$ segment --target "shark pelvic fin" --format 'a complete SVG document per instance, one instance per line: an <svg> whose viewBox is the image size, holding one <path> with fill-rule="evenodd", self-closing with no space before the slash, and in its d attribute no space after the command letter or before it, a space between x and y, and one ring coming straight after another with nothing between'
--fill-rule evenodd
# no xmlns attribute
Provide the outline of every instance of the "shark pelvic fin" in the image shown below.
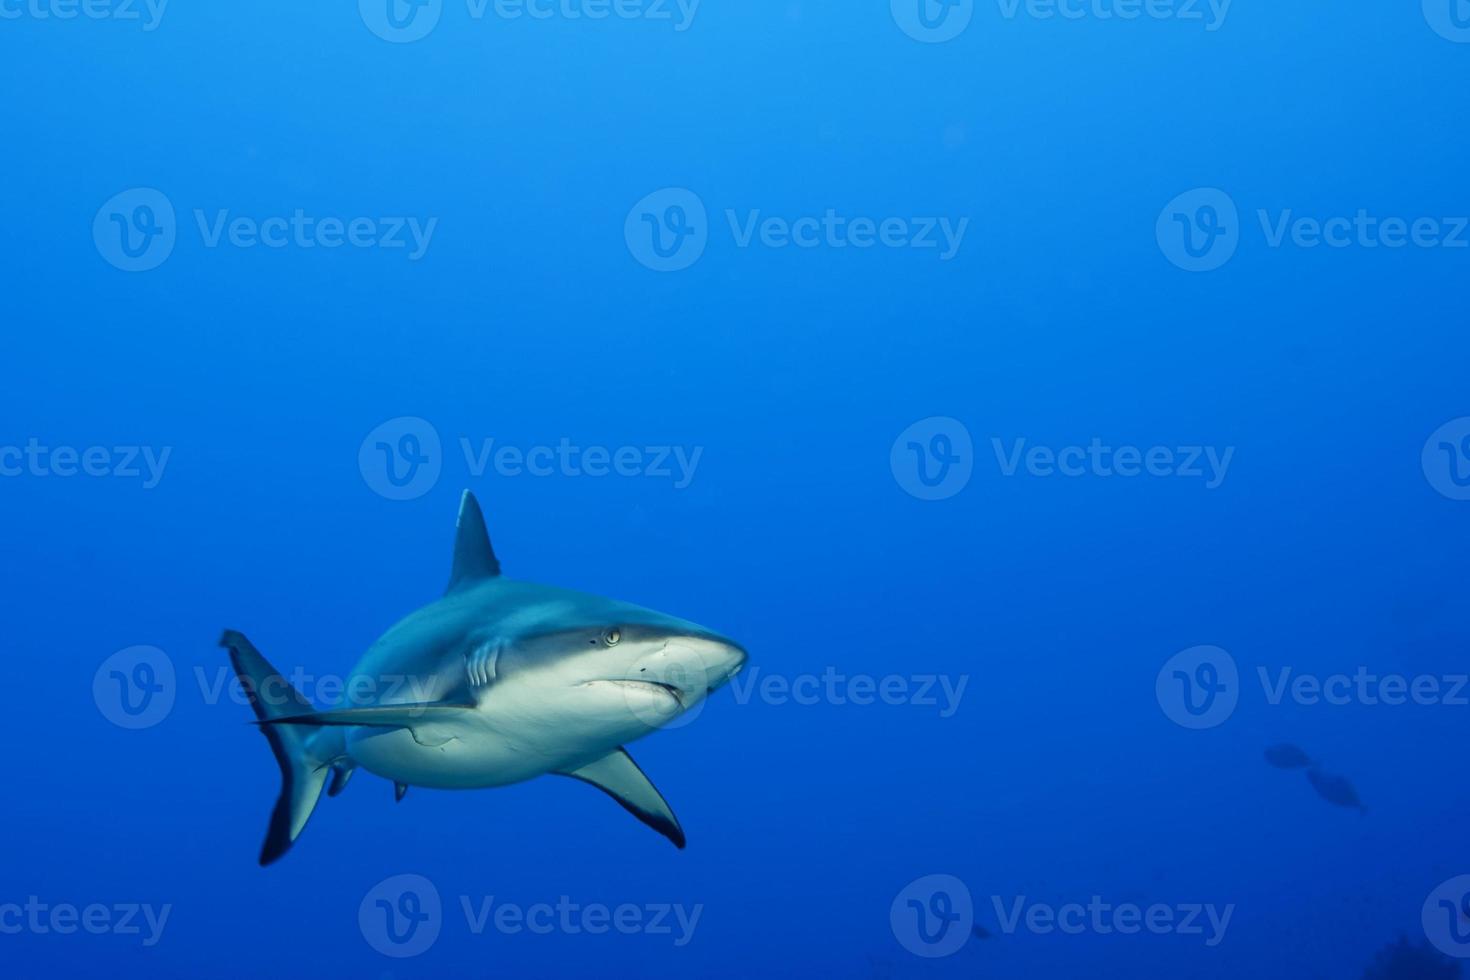
<svg viewBox="0 0 1470 980"><path fill-rule="evenodd" d="M458 517L452 571L446 593L452 593L468 586L501 575L500 565L491 545L481 509L472 492L464 490Z"/></svg>
<svg viewBox="0 0 1470 980"><path fill-rule="evenodd" d="M331 778L327 791L329 797L335 797L344 791L356 768L350 764L334 764L331 771Z"/></svg>
<svg viewBox="0 0 1470 980"><path fill-rule="evenodd" d="M401 802L405 795L408 789L407 784L395 782L394 786L395 794L395 802Z"/></svg>
<svg viewBox="0 0 1470 980"><path fill-rule="evenodd" d="M561 773L593 785L605 792L641 821L666 837L679 849L684 849L686 842L684 832L669 805L624 749L620 748L601 759L577 770Z"/></svg>

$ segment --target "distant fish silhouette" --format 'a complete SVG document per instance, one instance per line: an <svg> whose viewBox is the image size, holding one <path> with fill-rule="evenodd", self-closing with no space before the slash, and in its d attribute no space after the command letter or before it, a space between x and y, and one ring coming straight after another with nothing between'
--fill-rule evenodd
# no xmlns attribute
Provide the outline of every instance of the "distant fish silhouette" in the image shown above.
<svg viewBox="0 0 1470 980"><path fill-rule="evenodd" d="M1456 980L1462 976L1457 962L1445 958L1427 942L1421 940L1418 945L1411 945L1407 939L1401 936L1397 942L1386 946L1377 953L1373 962L1362 976L1362 980L1411 980L1418 977L1427 980Z"/></svg>
<svg viewBox="0 0 1470 980"><path fill-rule="evenodd" d="M886 958L867 953L866 956L872 971L871 976L876 980L887 980L894 976L894 965L892 961Z"/></svg>
<svg viewBox="0 0 1470 980"><path fill-rule="evenodd" d="M1295 745L1282 743L1265 749L1264 758L1273 767L1284 770L1309 768L1314 764L1304 751Z"/></svg>
<svg viewBox="0 0 1470 980"><path fill-rule="evenodd" d="M1359 799L1351 783L1343 777L1325 773L1315 767L1308 770L1307 778L1320 797L1336 806L1358 810L1363 813L1367 813L1367 808Z"/></svg>
<svg viewBox="0 0 1470 980"><path fill-rule="evenodd" d="M992 937L992 933L985 927L979 924L975 924L972 928L972 933L975 938L983 940Z"/></svg>

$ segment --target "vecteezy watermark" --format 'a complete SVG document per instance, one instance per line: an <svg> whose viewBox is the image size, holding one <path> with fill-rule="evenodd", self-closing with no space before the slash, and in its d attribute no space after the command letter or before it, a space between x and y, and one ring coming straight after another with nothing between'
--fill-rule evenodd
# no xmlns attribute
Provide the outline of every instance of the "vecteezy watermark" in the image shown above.
<svg viewBox="0 0 1470 980"><path fill-rule="evenodd" d="M1276 212L1257 208L1256 216L1265 246L1271 249L1397 250L1405 248L1458 250L1470 248L1470 216L1382 217L1360 208L1351 216L1302 216L1288 208ZM1177 266L1191 272L1213 271L1228 262L1237 249L1243 230L1236 203L1221 190L1206 187L1180 195L1161 211L1157 226L1158 243L1164 255Z"/></svg>
<svg viewBox="0 0 1470 980"><path fill-rule="evenodd" d="M41 21L52 20L67 21L79 18L139 23L144 32L153 32L160 24L169 0L0 0L0 20L16 20L27 19Z"/></svg>
<svg viewBox="0 0 1470 980"><path fill-rule="evenodd" d="M1275 213L1260 208L1256 215L1268 246L1277 250L1288 245L1303 249L1329 248L1394 249L1409 247L1424 249L1470 249L1470 217L1377 217L1360 208L1353 217L1337 216L1324 218L1296 215L1291 208Z"/></svg>
<svg viewBox="0 0 1470 980"><path fill-rule="evenodd" d="M682 188L667 188L648 195L635 204L625 219L625 241L634 259L656 272L676 272L689 268L702 257L708 245L710 234L708 215L703 201L692 191Z"/></svg>
<svg viewBox="0 0 1470 980"><path fill-rule="evenodd" d="M1448 956L1461 959L1470 958L1470 875L1461 875L1443 882L1428 895L1422 907L1421 921L1426 937L1441 952Z"/></svg>
<svg viewBox="0 0 1470 980"><path fill-rule="evenodd" d="M388 499L399 501L417 499L430 491L437 483L442 471L443 457L441 440L437 428L420 417L404 416L386 420L367 434L360 445L358 456L359 470L364 480L373 491Z"/></svg>
<svg viewBox="0 0 1470 980"><path fill-rule="evenodd" d="M334 249L344 246L361 249L407 250L407 261L419 261L427 251L439 219L432 216L422 221L417 216L351 217L315 217L296 207L289 216L270 216L262 219L251 216L232 216L228 209L218 209L210 213L196 208L193 213L204 247L214 249L223 244L244 249L259 247L274 249Z"/></svg>
<svg viewBox="0 0 1470 980"><path fill-rule="evenodd" d="M676 445L626 446L578 446L563 436L556 445L536 445L524 447L506 444L497 446L494 439L486 438L475 445L467 438L461 437L460 445L470 475L479 479L489 468L502 477L595 477L617 476L626 478L645 477L671 480L674 489L686 489L692 481L704 451L700 446L688 447Z"/></svg>
<svg viewBox="0 0 1470 980"><path fill-rule="evenodd" d="M1205 946L1213 948L1222 942L1235 909L1234 903L1218 906L1212 903L1153 903L1146 906L1128 902L1114 904L1095 894L1086 902L1068 902L1057 905L1029 900L1027 896L991 896L990 900L999 929L1007 935L1025 932L1037 935L1131 935L1146 934L1202 937ZM934 873L915 880L898 892L890 907L890 926L897 941L910 952L925 958L945 957L959 951L972 936L976 917L973 898L965 882L951 875Z"/></svg>
<svg viewBox="0 0 1470 980"><path fill-rule="evenodd" d="M1220 268L1234 256L1240 241L1239 213L1234 202L1225 192L1215 188L1202 188L1181 194L1168 203L1161 212L1156 224L1156 238L1161 251L1168 260L1180 268L1192 272L1207 272Z"/></svg>
<svg viewBox="0 0 1470 980"><path fill-rule="evenodd" d="M537 935L598 935L614 932L625 935L668 936L675 948L689 945L704 910L703 904L688 906L677 903L622 903L612 907L601 903L575 903L566 895L559 896L555 904L540 902L525 905L496 901L494 896L482 896L475 902L466 894L459 899L470 933L481 936L489 927L506 936L526 933Z"/></svg>
<svg viewBox="0 0 1470 980"><path fill-rule="evenodd" d="M828 705L838 707L914 707L937 710L938 718L947 719L956 715L970 679L968 675L920 674L891 674L878 677L867 674L846 674L829 665L820 673L784 674L766 673L758 666L732 674L729 685L734 702L741 707L755 702L776 707ZM653 696L641 687L628 687L624 693L629 714L648 727L670 730L688 726L701 716L708 702L703 696L691 704L680 698L677 709L667 697ZM703 691L707 683L707 669L696 659L690 662L666 661L642 678L681 691Z"/></svg>
<svg viewBox="0 0 1470 980"><path fill-rule="evenodd" d="M0 444L0 478L67 478L81 476L97 478L139 479L144 490L156 489L162 479L172 452L172 447L128 446L97 447L47 446L33 436L22 446Z"/></svg>
<svg viewBox="0 0 1470 980"><path fill-rule="evenodd" d="M891 674L880 677L864 674L846 675L830 665L820 674L806 673L793 676L772 673L764 675L758 665L731 679L730 686L736 703L742 705L755 701L774 706L795 705L871 706L875 705L937 708L939 717L947 719L957 712L969 681L969 675L917 674L907 675Z"/></svg>
<svg viewBox="0 0 1470 980"><path fill-rule="evenodd" d="M158 647L139 645L120 650L108 657L95 672L93 682L93 699L103 717L120 727L131 730L147 729L158 724L168 716L172 709L177 695L176 674L172 660Z"/></svg>
<svg viewBox="0 0 1470 980"><path fill-rule="evenodd" d="M355 217L315 216L298 207L285 214L262 217L234 214L228 209L196 209L192 211L193 222L203 248L334 250L342 247L405 252L408 261L418 261L427 253L439 219L410 216ZM104 203L93 220L93 239L98 252L107 262L124 271L141 272L155 269L168 259L177 244L179 225L172 202L162 192L151 188L136 188L122 192Z"/></svg>
<svg viewBox="0 0 1470 980"><path fill-rule="evenodd" d="M358 921L361 934L373 949L386 956L396 958L410 958L426 952L437 941L443 926L442 899L432 881L418 874L401 874L381 881L366 893L359 906Z"/></svg>
<svg viewBox="0 0 1470 980"><path fill-rule="evenodd" d="M191 692L205 706L231 705L245 708L256 702L271 708L298 710L303 696L309 702L341 708L365 707L383 703L420 704L433 700L433 675L387 674L374 675L315 673L299 667L288 668L248 690L232 669L222 663L211 668L195 665L188 677L194 684L180 683L178 669L165 651L153 646L133 646L111 655L99 667L93 677L93 699L103 717L120 727L133 730L155 727L167 718L182 696Z"/></svg>
<svg viewBox="0 0 1470 980"><path fill-rule="evenodd" d="M116 268L129 272L145 272L160 266L173 251L177 238L176 215L171 201L161 192L151 188L134 188L115 195L100 207L93 221L93 242L101 256Z"/></svg>
<svg viewBox="0 0 1470 980"><path fill-rule="evenodd" d="M1204 946L1214 948L1222 942L1235 909L1234 903L1219 906L1211 903L1154 903L1144 906L1129 902L1113 904L1094 894L1087 903L1069 902L1058 905L1029 901L1026 896L1012 896L1008 900L993 894L991 902L1002 932L1008 935L1023 931L1038 935L1062 934L1067 935L1170 935L1202 937Z"/></svg>
<svg viewBox="0 0 1470 980"><path fill-rule="evenodd" d="M1382 673L1362 664L1351 671L1326 674L1299 672L1289 666L1257 666L1254 672L1265 703L1273 708L1288 702L1301 707L1327 706L1331 707L1470 706L1470 674L1422 674ZM1180 726L1192 729L1216 728L1230 718L1245 693L1236 661L1227 651L1212 645L1187 649L1169 659L1156 677L1156 698L1165 715Z"/></svg>
<svg viewBox="0 0 1470 980"><path fill-rule="evenodd" d="M974 926L974 911L971 893L965 883L955 876L944 874L930 874L909 883L895 896L890 907L890 927L897 941L909 952L924 958L939 958L951 955L963 947L970 937Z"/></svg>
<svg viewBox="0 0 1470 980"><path fill-rule="evenodd" d="M1287 700L1302 706L1345 706L1352 705L1397 707L1407 705L1464 707L1470 704L1466 691L1470 683L1470 674L1432 674L1406 675L1398 673L1379 674L1366 666L1359 666L1351 673L1336 673L1324 676L1310 673L1296 673L1292 667L1257 667L1257 675L1268 704L1276 706Z"/></svg>
<svg viewBox="0 0 1470 980"><path fill-rule="evenodd" d="M1006 439L991 437L991 447L1001 476L1010 477L1023 473L1032 477L1101 478L1165 477L1201 480L1205 489L1215 490L1224 482L1236 448L1201 445L1159 446L1112 445L1095 436L1087 443L1061 446L1029 445L1025 438ZM900 487L921 500L940 500L957 495L968 484L974 470L974 448L970 432L960 421L947 417L931 417L912 424L896 438L890 449L890 467Z"/></svg>
<svg viewBox="0 0 1470 980"><path fill-rule="evenodd" d="M1235 711L1241 696L1237 664L1228 652L1216 646L1202 645L1184 650L1171 657L1160 670L1156 678L1156 698L1165 715L1180 726L1192 729L1212 728L1224 723Z"/></svg>
<svg viewBox="0 0 1470 980"><path fill-rule="evenodd" d="M476 896L460 895L457 903L469 935L480 936L492 930L502 935L568 936L608 934L668 936L675 947L684 947L691 941L704 910L702 903L690 906L674 903L617 904L579 903L562 894L553 902L516 903L497 900L493 895ZM368 891L359 906L358 919L363 938L375 951L395 959L421 955L434 945L446 924L443 903L434 883L419 874L403 874L384 880Z"/></svg>
<svg viewBox="0 0 1470 980"><path fill-rule="evenodd" d="M1033 477L1112 477L1133 478L1142 476L1202 479L1204 488L1211 490L1218 488L1224 480L1235 451L1233 446L1222 449L1212 446L1110 446L1095 436L1086 446L1073 445L1056 448L1038 445L1028 447L1025 439L1013 439L1008 447L1001 438L992 437L992 448L1002 476L1011 477L1022 471Z"/></svg>
<svg viewBox="0 0 1470 980"><path fill-rule="evenodd" d="M643 21L672 25L674 31L681 33L691 28L701 0L465 0L465 9L470 21L478 22L490 17L510 22L559 20L572 22ZM359 0L359 13L364 23L372 33L389 42L408 43L427 37L440 22L445 0Z"/></svg>
<svg viewBox="0 0 1470 980"><path fill-rule="evenodd" d="M420 40L432 32L439 22L443 11L443 0L359 0L359 14L366 27L381 39L394 43L409 43Z"/></svg>
<svg viewBox="0 0 1470 980"><path fill-rule="evenodd" d="M766 215L760 210L725 209L724 218L735 247L742 249L759 247L777 250L858 249L886 248L896 250L934 251L940 261L950 261L959 253L969 226L969 218L929 217L872 217L844 215L830 208L821 215L791 217ZM713 231L705 204L696 194L685 188L666 188L644 197L628 212L624 228L626 245L636 261L657 272L674 272L689 268L703 255Z"/></svg>
<svg viewBox="0 0 1470 980"><path fill-rule="evenodd" d="M1014 20L1021 16L1039 20L1104 21L1169 20L1201 24L1207 32L1215 32L1223 26L1233 0L997 0L1002 16L1007 20Z"/></svg>
<svg viewBox="0 0 1470 980"><path fill-rule="evenodd" d="M938 718L947 719L956 715L970 679L968 675L920 674L890 674L879 677L867 674L846 674L829 665L820 673L785 674L766 673L758 666L738 671L728 680L734 702L741 707L755 702L776 707L825 705L838 707L857 706L916 707L937 710ZM667 697L652 695L639 685L624 689L625 702L631 716L649 727L670 730L688 726L701 716L709 701L704 696L689 704L681 697L676 708ZM707 670L696 657L693 661L667 660L641 678L682 691L704 691L708 682Z"/></svg>
<svg viewBox="0 0 1470 980"><path fill-rule="evenodd" d="M975 0L890 0L891 12L896 23L909 37L924 43L944 43L957 37L969 27L974 15Z"/></svg>
<svg viewBox="0 0 1470 980"><path fill-rule="evenodd" d="M1455 43L1470 43L1470 0L1422 0L1422 6L1425 19L1433 30L1442 37Z"/></svg>
<svg viewBox="0 0 1470 980"><path fill-rule="evenodd" d="M478 479L491 471L502 477L593 477L646 478L669 481L674 489L684 490L692 483L705 449L700 446L664 445L582 446L564 436L554 444L522 445L499 443L494 438L459 437L458 444L468 476ZM420 498L435 486L442 472L444 459L440 435L434 425L419 417L399 417L380 424L365 437L358 451L359 468L365 482L375 492L393 501Z"/></svg>
<svg viewBox="0 0 1470 980"><path fill-rule="evenodd" d="M1208 33L1222 28L1233 0L995 0L999 13L1004 20L1013 21L1023 17L1034 20L1101 21L1168 20L1201 24ZM941 43L955 39L971 25L975 11L975 0L890 0L892 16L902 31L915 40L926 43Z"/></svg>
<svg viewBox="0 0 1470 980"><path fill-rule="evenodd" d="M830 207L820 216L801 216L793 218L765 215L758 209L741 212L726 208L724 215L737 247L743 249L757 245L771 249L868 249L876 247L891 249L936 250L939 262L951 261L959 252L970 223L969 217L891 217L879 218L843 216Z"/></svg>
<svg viewBox="0 0 1470 980"><path fill-rule="evenodd" d="M1421 467L1426 479L1432 488L1447 498L1459 501L1470 500L1470 417L1461 417L1446 422L1433 432L1425 442L1421 455Z"/></svg>
<svg viewBox="0 0 1470 980"><path fill-rule="evenodd" d="M890 468L897 483L904 491L921 500L934 501L946 499L960 493L971 479L974 461L973 441L967 428L957 420L943 415L918 420L903 430L894 441L890 450Z"/></svg>
<svg viewBox="0 0 1470 980"><path fill-rule="evenodd" d="M81 906L69 903L47 903L32 894L24 903L0 902L0 935L47 935L70 936L78 933L140 937L142 946L153 948L161 940L173 907L170 903L158 906L136 903L120 903L112 904L92 903Z"/></svg>
<svg viewBox="0 0 1470 980"><path fill-rule="evenodd" d="M301 698L340 709L371 706L388 703L408 705L423 704L431 700L436 678L432 675L389 674L363 675L316 674L298 667L270 677L261 685L252 684L249 691L232 670L225 666L217 666L211 671L196 665L193 675L202 702L211 707L227 701L235 705L246 706L253 702L277 709L298 709Z"/></svg>

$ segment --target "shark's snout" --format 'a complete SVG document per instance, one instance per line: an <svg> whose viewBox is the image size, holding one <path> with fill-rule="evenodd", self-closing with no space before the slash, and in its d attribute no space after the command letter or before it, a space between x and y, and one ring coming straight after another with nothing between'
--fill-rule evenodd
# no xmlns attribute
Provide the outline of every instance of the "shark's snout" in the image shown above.
<svg viewBox="0 0 1470 980"><path fill-rule="evenodd" d="M734 677L744 668L749 658L748 652L740 645L732 641L726 640L726 654L721 678L718 683L711 685L710 690L714 690Z"/></svg>
<svg viewBox="0 0 1470 980"><path fill-rule="evenodd" d="M640 661L637 668L639 678L671 686L679 690L683 703L688 704L718 689L742 669L749 656L739 644L718 635L682 635L670 638L663 648Z"/></svg>

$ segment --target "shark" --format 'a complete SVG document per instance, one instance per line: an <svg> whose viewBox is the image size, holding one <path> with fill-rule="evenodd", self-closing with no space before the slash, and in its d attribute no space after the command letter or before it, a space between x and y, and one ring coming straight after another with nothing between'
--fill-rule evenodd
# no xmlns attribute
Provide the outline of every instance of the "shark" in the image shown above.
<svg viewBox="0 0 1470 980"><path fill-rule="evenodd" d="M280 859L300 837L323 794L337 796L359 768L393 783L400 802L410 786L454 791L514 785L546 774L571 777L598 788L682 850L687 838L672 809L628 753L626 745L689 713L742 669L749 655L736 641L692 622L623 601L503 577L478 501L467 489L460 500L449 585L442 597L414 611L390 628L366 651L343 684L344 696L334 705L316 707L275 669L241 632L227 629L220 639L281 771L281 787L258 860L263 867Z"/></svg>

